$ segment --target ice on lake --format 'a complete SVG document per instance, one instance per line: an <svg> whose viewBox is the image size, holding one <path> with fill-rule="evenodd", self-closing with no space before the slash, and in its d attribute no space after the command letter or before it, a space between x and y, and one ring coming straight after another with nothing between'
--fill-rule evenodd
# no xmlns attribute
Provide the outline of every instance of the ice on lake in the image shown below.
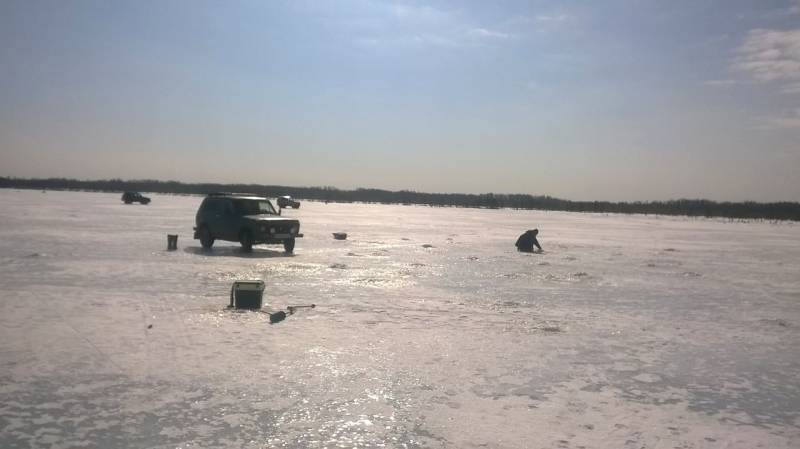
<svg viewBox="0 0 800 449"><path fill-rule="evenodd" d="M800 225L668 217L303 202L302 208L283 212L300 219L303 233L294 255L285 255L280 246L257 246L252 254L242 253L237 244L218 241L209 253L191 235L199 197L154 195L151 205L123 205L118 194L0 190L0 447L158 447L304 447L681 448L800 448ZM226 311L233 280L264 279L266 310L313 303L318 307L303 310L272 326L266 313ZM517 254L513 245L520 232L538 226L544 254ZM178 251L166 251L166 234L179 234ZM347 232L347 240L333 240L333 232Z"/></svg>

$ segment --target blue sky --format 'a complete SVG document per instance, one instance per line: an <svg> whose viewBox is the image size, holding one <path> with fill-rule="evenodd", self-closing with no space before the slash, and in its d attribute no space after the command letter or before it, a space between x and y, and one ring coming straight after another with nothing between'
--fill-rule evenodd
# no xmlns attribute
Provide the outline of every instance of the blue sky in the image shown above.
<svg viewBox="0 0 800 449"><path fill-rule="evenodd" d="M570 199L641 200L702 197L720 200L800 201L800 0L769 1L705 0L392 2L375 0L311 1L6 1L0 2L0 176L140 179L144 178L311 186L370 187L438 192L490 192L545 194Z"/></svg>

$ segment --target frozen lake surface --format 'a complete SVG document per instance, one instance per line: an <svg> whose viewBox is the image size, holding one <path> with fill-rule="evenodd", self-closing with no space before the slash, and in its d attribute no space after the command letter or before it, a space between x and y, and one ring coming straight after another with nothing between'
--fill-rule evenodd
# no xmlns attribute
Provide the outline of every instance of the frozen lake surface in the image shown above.
<svg viewBox="0 0 800 449"><path fill-rule="evenodd" d="M219 242L207 253L191 235L200 197L152 195L151 205L123 205L118 194L0 190L0 447L256 448L260 447L515 448L798 448L800 437L800 226L792 223L744 223L690 218L305 202L285 215L299 218L305 236L290 257L277 246L257 246L252 254L242 253L236 243ZM264 279L266 309L275 310L298 304L318 304L272 326L266 313L226 311L233 280ZM512 245L521 231L538 226L545 254L518 254ZM178 251L166 252L166 234L179 234ZM348 240L333 240L331 233L348 232Z"/></svg>

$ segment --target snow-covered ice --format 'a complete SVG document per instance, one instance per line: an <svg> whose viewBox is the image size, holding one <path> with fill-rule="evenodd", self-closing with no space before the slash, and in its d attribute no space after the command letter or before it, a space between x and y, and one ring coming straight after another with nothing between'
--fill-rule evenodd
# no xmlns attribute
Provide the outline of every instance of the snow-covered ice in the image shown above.
<svg viewBox="0 0 800 449"><path fill-rule="evenodd" d="M219 242L207 253L192 237L193 218L201 197L154 195L149 206L123 205L118 194L0 190L0 447L131 447L142 448L235 447L670 448L798 448L800 437L800 225L668 217L305 202L284 214L300 218L304 235L291 257L278 246L260 246L247 255L235 243ZM226 311L232 280L264 279L266 310L315 302L317 309L303 310L272 326L266 313ZM517 254L513 244L520 232L538 226L545 254ZM166 251L166 234L179 234L178 251ZM347 232L348 240L333 240L332 232Z"/></svg>

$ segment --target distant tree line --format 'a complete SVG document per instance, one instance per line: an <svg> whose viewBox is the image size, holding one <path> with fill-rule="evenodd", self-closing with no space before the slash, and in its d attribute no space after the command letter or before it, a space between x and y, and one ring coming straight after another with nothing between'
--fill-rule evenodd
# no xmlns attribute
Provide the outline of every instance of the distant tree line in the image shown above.
<svg viewBox="0 0 800 449"><path fill-rule="evenodd" d="M0 177L0 188L63 190L80 190L114 192L133 191L178 194L206 194L212 192L245 192L271 197L287 195L302 199L337 202L361 202L395 204L410 204L449 207L533 209L541 210L637 214L679 215L705 217L721 217L735 219L800 220L800 202L761 203L757 202L718 202L701 199L683 199L664 201L638 202L573 201L544 196L521 194L492 194L425 193L405 190L393 191L370 189L341 190L333 187L297 187L250 184L185 183L174 181L142 180L79 180L58 178L40 179L29 179Z"/></svg>

